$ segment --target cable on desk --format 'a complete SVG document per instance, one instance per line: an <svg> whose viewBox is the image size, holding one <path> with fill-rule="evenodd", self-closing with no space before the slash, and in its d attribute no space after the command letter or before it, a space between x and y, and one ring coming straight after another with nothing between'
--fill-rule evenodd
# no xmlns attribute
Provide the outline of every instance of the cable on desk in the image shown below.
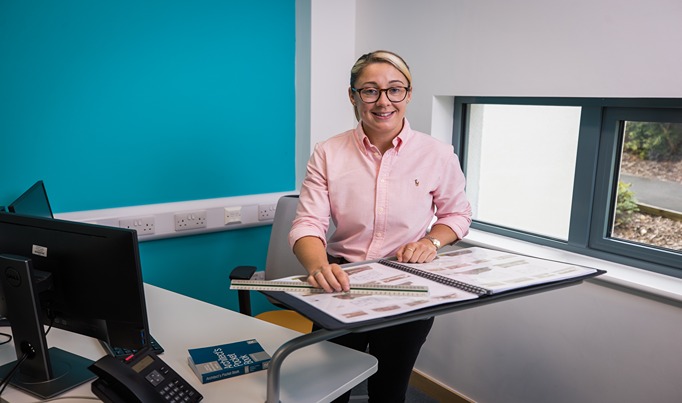
<svg viewBox="0 0 682 403"><path fill-rule="evenodd" d="M16 364L11 370L5 378L0 383L2 386L0 389L0 395L1 395L6 387L10 382L16 372L24 361L29 357L29 353L25 352L22 357L18 360Z"/></svg>
<svg viewBox="0 0 682 403"><path fill-rule="evenodd" d="M11 369L6 377L0 383L1 386L0 391L1 396L7 386L11 381L16 372L26 359L35 357L36 352L34 348L30 343L26 342L22 342L21 349L24 353L22 357L18 359L16 365ZM4 335L9 337L8 340L0 344L5 344L12 340L12 336L4 333L0 333L0 335ZM48 334L52 327L52 321L44 335Z"/></svg>
<svg viewBox="0 0 682 403"><path fill-rule="evenodd" d="M0 336L4 336L7 337L7 340L0 342L0 345L3 345L9 343L12 339L12 335L7 333L0 332Z"/></svg>
<svg viewBox="0 0 682 403"><path fill-rule="evenodd" d="M68 399L69 400L85 400L102 401L98 398L93 396L60 396L56 397L45 400L36 401L35 403L42 403Z"/></svg>

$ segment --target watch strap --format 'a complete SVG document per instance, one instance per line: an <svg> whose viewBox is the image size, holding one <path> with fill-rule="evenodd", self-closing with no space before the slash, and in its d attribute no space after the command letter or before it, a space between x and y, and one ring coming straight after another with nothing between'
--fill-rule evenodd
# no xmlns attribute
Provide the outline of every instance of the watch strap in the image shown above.
<svg viewBox="0 0 682 403"><path fill-rule="evenodd" d="M438 239L435 238L428 235L427 234L424 238L428 240L435 246L437 250L440 249L441 243Z"/></svg>

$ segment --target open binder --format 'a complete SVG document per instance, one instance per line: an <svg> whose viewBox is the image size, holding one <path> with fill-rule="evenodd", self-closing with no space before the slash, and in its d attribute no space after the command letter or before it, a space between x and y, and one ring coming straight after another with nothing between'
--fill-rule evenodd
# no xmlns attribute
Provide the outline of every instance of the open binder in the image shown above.
<svg viewBox="0 0 682 403"><path fill-rule="evenodd" d="M429 286L429 295L417 297L372 295L358 295L339 293L264 292L264 293L306 316L320 326L330 330L355 328L400 319L418 318L466 307L475 304L482 304L572 285L605 273L603 270L477 247L473 247L444 252L430 263L410 264L384 259L376 261L358 263L344 266L352 284L425 285ZM290 281L295 278L305 282L305 277L294 276L282 280Z"/></svg>

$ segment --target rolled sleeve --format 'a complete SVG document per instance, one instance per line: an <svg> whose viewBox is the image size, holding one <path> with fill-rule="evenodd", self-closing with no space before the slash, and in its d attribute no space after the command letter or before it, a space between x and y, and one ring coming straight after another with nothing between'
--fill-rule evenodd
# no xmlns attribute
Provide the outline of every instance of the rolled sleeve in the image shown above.
<svg viewBox="0 0 682 403"><path fill-rule="evenodd" d="M307 236L314 236L319 238L323 243L326 249L327 243L326 234L329 227L330 207L326 185L325 158L323 150L317 145L308 163L306 177L303 183L299 198L299 203L297 208L296 217L292 223L292 227L289 233L289 243L292 248L298 239Z"/></svg>
<svg viewBox="0 0 682 403"><path fill-rule="evenodd" d="M442 224L448 226L455 232L459 239L463 239L468 234L471 222L472 211L470 203L465 193L465 178L460 166L458 158L456 154L452 153L443 170L443 178L441 184L434 193L434 203L436 206L436 220L433 224Z"/></svg>

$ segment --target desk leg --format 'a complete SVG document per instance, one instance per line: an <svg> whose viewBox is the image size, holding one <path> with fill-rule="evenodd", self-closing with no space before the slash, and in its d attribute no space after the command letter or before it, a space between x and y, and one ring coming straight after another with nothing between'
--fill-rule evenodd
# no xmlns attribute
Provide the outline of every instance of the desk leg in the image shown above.
<svg viewBox="0 0 682 403"><path fill-rule="evenodd" d="M290 340L279 347L272 357L267 372L267 388L266 403L280 403L279 397L281 365L286 357L293 352L304 347L323 341L331 339L351 332L347 330L335 330L333 331L322 329L314 332L303 335Z"/></svg>

